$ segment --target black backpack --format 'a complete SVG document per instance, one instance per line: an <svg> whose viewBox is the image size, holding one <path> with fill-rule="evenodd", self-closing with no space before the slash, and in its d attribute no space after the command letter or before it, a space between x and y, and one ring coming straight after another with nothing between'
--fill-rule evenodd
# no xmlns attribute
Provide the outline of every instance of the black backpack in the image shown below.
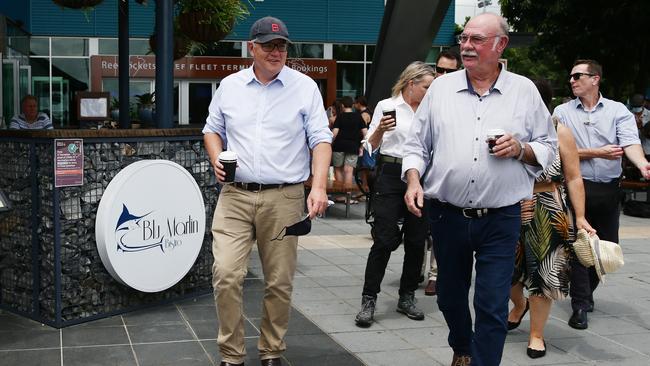
<svg viewBox="0 0 650 366"><path fill-rule="evenodd" d="M650 202L647 202L630 200L623 203L623 214L630 216L646 218L650 218Z"/></svg>

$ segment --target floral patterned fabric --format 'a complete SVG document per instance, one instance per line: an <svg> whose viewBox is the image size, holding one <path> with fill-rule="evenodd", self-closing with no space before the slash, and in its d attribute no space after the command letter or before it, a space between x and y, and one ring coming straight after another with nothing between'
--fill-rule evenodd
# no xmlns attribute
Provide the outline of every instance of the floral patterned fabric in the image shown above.
<svg viewBox="0 0 650 366"><path fill-rule="evenodd" d="M558 150L554 163L537 178L537 182L552 182L559 183L553 191L535 193L532 200L521 201L522 223L519 241L517 245L513 283L522 282L528 290L530 295L542 296L556 300L566 298L569 291L569 262L571 254L570 242L575 241L574 221L570 210L567 205L565 189L563 184L562 166Z"/></svg>

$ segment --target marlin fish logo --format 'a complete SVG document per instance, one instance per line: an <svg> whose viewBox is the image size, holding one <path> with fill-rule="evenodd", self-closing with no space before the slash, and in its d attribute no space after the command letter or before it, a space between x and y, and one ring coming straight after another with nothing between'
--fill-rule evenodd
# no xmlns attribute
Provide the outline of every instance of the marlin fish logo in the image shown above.
<svg viewBox="0 0 650 366"><path fill-rule="evenodd" d="M142 231L141 220L153 212L153 211L141 216L138 216L131 214L125 204L123 204L123 210L117 222L115 233L117 239L117 250L125 252L137 252L159 247L164 254L163 242L164 240L164 236L159 239L161 240L151 243L143 242L136 245L129 245L124 242L134 242L134 237L139 237L136 234Z"/></svg>

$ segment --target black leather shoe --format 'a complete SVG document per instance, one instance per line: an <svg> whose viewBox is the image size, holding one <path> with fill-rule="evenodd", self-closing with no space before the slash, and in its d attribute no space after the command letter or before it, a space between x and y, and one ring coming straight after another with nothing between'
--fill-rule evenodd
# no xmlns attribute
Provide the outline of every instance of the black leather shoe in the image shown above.
<svg viewBox="0 0 650 366"><path fill-rule="evenodd" d="M507 329L509 330L513 330L517 328L520 324L523 318L528 311L529 309L529 302L527 298L526 300L526 304L525 309L521 316L520 317L517 322L513 322L509 321L507 323Z"/></svg>
<svg viewBox="0 0 650 366"><path fill-rule="evenodd" d="M531 347L527 347L527 355L532 359L540 358L545 356L546 352L546 346L545 341L543 341L544 347L544 349L542 350L532 349Z"/></svg>
<svg viewBox="0 0 650 366"><path fill-rule="evenodd" d="M568 322L568 325L575 329L581 329L579 330L587 329L588 327L588 321L587 314L586 310L578 309L579 310L574 310L572 315Z"/></svg>
<svg viewBox="0 0 650 366"><path fill-rule="evenodd" d="M220 366L244 366L244 363L236 364L230 363L223 361L220 364Z"/></svg>
<svg viewBox="0 0 650 366"><path fill-rule="evenodd" d="M267 359L261 360L261 365L264 366L280 366L282 365L281 360L280 358L270 358L272 359Z"/></svg>
<svg viewBox="0 0 650 366"><path fill-rule="evenodd" d="M585 310L587 312L593 312L594 310L594 304L592 303L591 302Z"/></svg>

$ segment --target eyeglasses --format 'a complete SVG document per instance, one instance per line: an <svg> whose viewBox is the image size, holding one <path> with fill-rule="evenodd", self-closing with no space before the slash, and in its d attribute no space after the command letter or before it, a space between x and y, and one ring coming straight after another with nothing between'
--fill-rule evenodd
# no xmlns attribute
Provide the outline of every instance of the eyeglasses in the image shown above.
<svg viewBox="0 0 650 366"><path fill-rule="evenodd" d="M436 66L435 69L436 73L439 74L451 73L452 72L457 71L456 69L452 69L440 67Z"/></svg>
<svg viewBox="0 0 650 366"><path fill-rule="evenodd" d="M473 35L469 36L465 34L460 34L462 35L457 36L457 41L459 44L463 44L469 40L472 45L482 45L486 43L490 38L500 37L503 35L483 36L477 35Z"/></svg>
<svg viewBox="0 0 650 366"><path fill-rule="evenodd" d="M595 76L595 74L587 73L576 72L576 73L571 74L569 75L571 79L575 80L573 81L577 81L584 75L586 75L590 77Z"/></svg>
<svg viewBox="0 0 650 366"><path fill-rule="evenodd" d="M288 44L283 42L284 43L265 42L267 43L257 43L256 41L256 44L260 45L263 51L267 52L271 52L275 49L277 48L279 52L286 52L288 48Z"/></svg>

